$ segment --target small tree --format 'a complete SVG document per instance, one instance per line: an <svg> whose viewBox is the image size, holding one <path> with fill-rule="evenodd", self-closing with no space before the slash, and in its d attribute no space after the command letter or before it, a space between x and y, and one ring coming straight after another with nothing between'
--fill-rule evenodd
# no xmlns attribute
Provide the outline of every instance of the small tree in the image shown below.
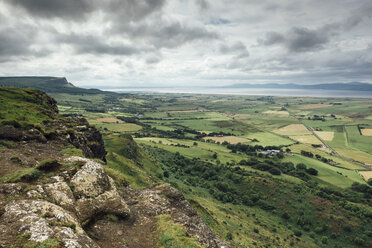
<svg viewBox="0 0 372 248"><path fill-rule="evenodd" d="M305 164L301 163L300 163L296 165L296 169L299 170L306 170L306 168L307 168Z"/></svg>
<svg viewBox="0 0 372 248"><path fill-rule="evenodd" d="M369 178L367 182L371 187L372 185L372 178Z"/></svg>

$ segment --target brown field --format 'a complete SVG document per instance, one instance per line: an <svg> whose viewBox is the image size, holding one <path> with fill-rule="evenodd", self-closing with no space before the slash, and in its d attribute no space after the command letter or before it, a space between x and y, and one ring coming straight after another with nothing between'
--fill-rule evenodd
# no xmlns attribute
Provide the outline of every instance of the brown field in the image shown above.
<svg viewBox="0 0 372 248"><path fill-rule="evenodd" d="M133 100L134 99L126 98L121 98L120 101L132 102Z"/></svg>
<svg viewBox="0 0 372 248"><path fill-rule="evenodd" d="M364 115L358 114L351 114L353 115L348 115L347 117L355 119L363 119L368 116Z"/></svg>
<svg viewBox="0 0 372 248"><path fill-rule="evenodd" d="M315 131L316 134L323 140L328 141L332 141L334 137L334 132L328 131Z"/></svg>
<svg viewBox="0 0 372 248"><path fill-rule="evenodd" d="M199 133L210 134L212 132L210 131L198 131Z"/></svg>
<svg viewBox="0 0 372 248"><path fill-rule="evenodd" d="M329 107L334 105L328 104L308 104L310 105L305 105L300 107L300 109L315 109Z"/></svg>
<svg viewBox="0 0 372 248"><path fill-rule="evenodd" d="M310 131L302 124L291 124L289 125L273 131L274 132L278 134L290 136L297 135L312 135Z"/></svg>
<svg viewBox="0 0 372 248"><path fill-rule="evenodd" d="M359 171L359 172L365 179L366 180L370 179L371 177L372 179L372 171Z"/></svg>
<svg viewBox="0 0 372 248"><path fill-rule="evenodd" d="M240 119L248 119L253 115L247 114L235 114L227 113L223 113L223 115L224 115L231 118Z"/></svg>
<svg viewBox="0 0 372 248"><path fill-rule="evenodd" d="M288 136L292 139L298 141L302 143L309 144L322 144L315 136L311 135L297 135L295 136Z"/></svg>
<svg viewBox="0 0 372 248"><path fill-rule="evenodd" d="M350 158L357 161L362 162L366 164L372 164L372 155L368 153L356 150L339 148L335 148L336 151L341 155L345 157Z"/></svg>
<svg viewBox="0 0 372 248"><path fill-rule="evenodd" d="M231 144L243 143L250 142L250 140L249 139L233 136L225 136L223 137L206 137L202 139L207 140L212 140L216 142L220 142L221 143L225 141Z"/></svg>
<svg viewBox="0 0 372 248"><path fill-rule="evenodd" d="M284 116L289 116L289 113L286 111L274 111L271 110L263 112L263 114L270 114Z"/></svg>
<svg viewBox="0 0 372 248"><path fill-rule="evenodd" d="M363 136L372 136L372 129L361 129L361 132Z"/></svg>
<svg viewBox="0 0 372 248"><path fill-rule="evenodd" d="M168 111L168 113L188 113L203 112L207 112L210 110L181 110L179 111Z"/></svg>
<svg viewBox="0 0 372 248"><path fill-rule="evenodd" d="M99 118L95 120L100 123L119 123L121 124L125 122L116 118Z"/></svg>

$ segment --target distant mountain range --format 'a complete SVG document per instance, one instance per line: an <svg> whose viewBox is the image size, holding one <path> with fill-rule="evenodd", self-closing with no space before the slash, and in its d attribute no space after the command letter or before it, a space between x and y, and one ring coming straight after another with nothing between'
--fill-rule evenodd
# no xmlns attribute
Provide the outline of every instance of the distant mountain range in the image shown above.
<svg viewBox="0 0 372 248"><path fill-rule="evenodd" d="M77 87L67 81L67 79L63 77L42 77L27 76L23 77L0 77L0 86L11 86L23 88L29 87L30 88L35 88L50 93L58 93L81 94L117 94L113 92L96 89L89 89ZM258 84L235 84L221 87L219 86L213 88L224 88L247 89L251 88L270 89L307 89L330 90L365 91L372 91L372 84L357 82L353 82L349 83L340 83L318 84L311 85L293 84L280 84L276 83ZM159 88L157 87L144 87L147 88Z"/></svg>
<svg viewBox="0 0 372 248"><path fill-rule="evenodd" d="M79 88L68 82L66 78L62 77L35 77L29 76L31 77L0 77L0 86L11 86L23 88L35 88L44 91L48 93L59 93L80 94L116 94L110 92L98 90L99 89L91 89Z"/></svg>
<svg viewBox="0 0 372 248"><path fill-rule="evenodd" d="M226 86L224 87L227 88L250 88L273 89L314 89L333 90L337 90L360 91L372 91L372 84L366 83L354 82L350 82L352 83L340 83L318 84L311 85L293 84L279 84L275 83L261 84L237 84Z"/></svg>

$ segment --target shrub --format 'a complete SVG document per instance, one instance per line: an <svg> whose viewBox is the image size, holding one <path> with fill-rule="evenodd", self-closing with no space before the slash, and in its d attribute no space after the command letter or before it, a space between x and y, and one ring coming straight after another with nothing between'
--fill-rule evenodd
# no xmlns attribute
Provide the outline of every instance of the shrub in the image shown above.
<svg viewBox="0 0 372 248"><path fill-rule="evenodd" d="M371 187L372 185L372 178L369 178L367 182Z"/></svg>
<svg viewBox="0 0 372 248"><path fill-rule="evenodd" d="M281 216L282 218L287 220L290 219L290 215L286 212L284 212Z"/></svg>
<svg viewBox="0 0 372 248"><path fill-rule="evenodd" d="M6 126L4 125L9 125L14 127L16 128L20 128L21 126L22 125L18 122L14 120L9 120L11 121L3 121L2 120L1 125Z"/></svg>
<svg viewBox="0 0 372 248"><path fill-rule="evenodd" d="M274 167L270 169L269 168L269 172L273 175L280 175L281 173L282 172L278 169Z"/></svg>
<svg viewBox="0 0 372 248"><path fill-rule="evenodd" d="M327 244L328 242L328 237L326 236L322 236L321 241L323 244Z"/></svg>
<svg viewBox="0 0 372 248"><path fill-rule="evenodd" d="M233 238L233 236L231 232L228 232L226 236L226 240L232 240Z"/></svg>
<svg viewBox="0 0 372 248"><path fill-rule="evenodd" d="M315 175L314 176L318 175L318 171L317 170L313 168L310 168L306 170L307 173L311 175Z"/></svg>
<svg viewBox="0 0 372 248"><path fill-rule="evenodd" d="M164 177L169 178L169 172L168 171L164 171L163 174Z"/></svg>
<svg viewBox="0 0 372 248"><path fill-rule="evenodd" d="M299 230L295 230L294 233L295 236L300 237L302 236L302 232Z"/></svg>
<svg viewBox="0 0 372 248"><path fill-rule="evenodd" d="M296 169L299 170L306 170L306 168L307 168L305 164L301 163L300 163L296 165Z"/></svg>

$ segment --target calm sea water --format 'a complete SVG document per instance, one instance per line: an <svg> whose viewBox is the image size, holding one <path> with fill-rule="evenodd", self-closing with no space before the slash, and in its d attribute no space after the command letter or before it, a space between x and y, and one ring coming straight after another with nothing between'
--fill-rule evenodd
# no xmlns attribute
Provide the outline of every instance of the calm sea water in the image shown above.
<svg viewBox="0 0 372 248"><path fill-rule="evenodd" d="M289 89L261 89L257 88L253 89L247 89L225 88L122 88L118 89L106 89L109 91L119 92L122 93L126 92L151 93L183 93L206 94L212 94L235 95L251 95L274 96L287 96L320 97L335 97L366 98L372 98L372 91L358 91L336 90L311 90Z"/></svg>

